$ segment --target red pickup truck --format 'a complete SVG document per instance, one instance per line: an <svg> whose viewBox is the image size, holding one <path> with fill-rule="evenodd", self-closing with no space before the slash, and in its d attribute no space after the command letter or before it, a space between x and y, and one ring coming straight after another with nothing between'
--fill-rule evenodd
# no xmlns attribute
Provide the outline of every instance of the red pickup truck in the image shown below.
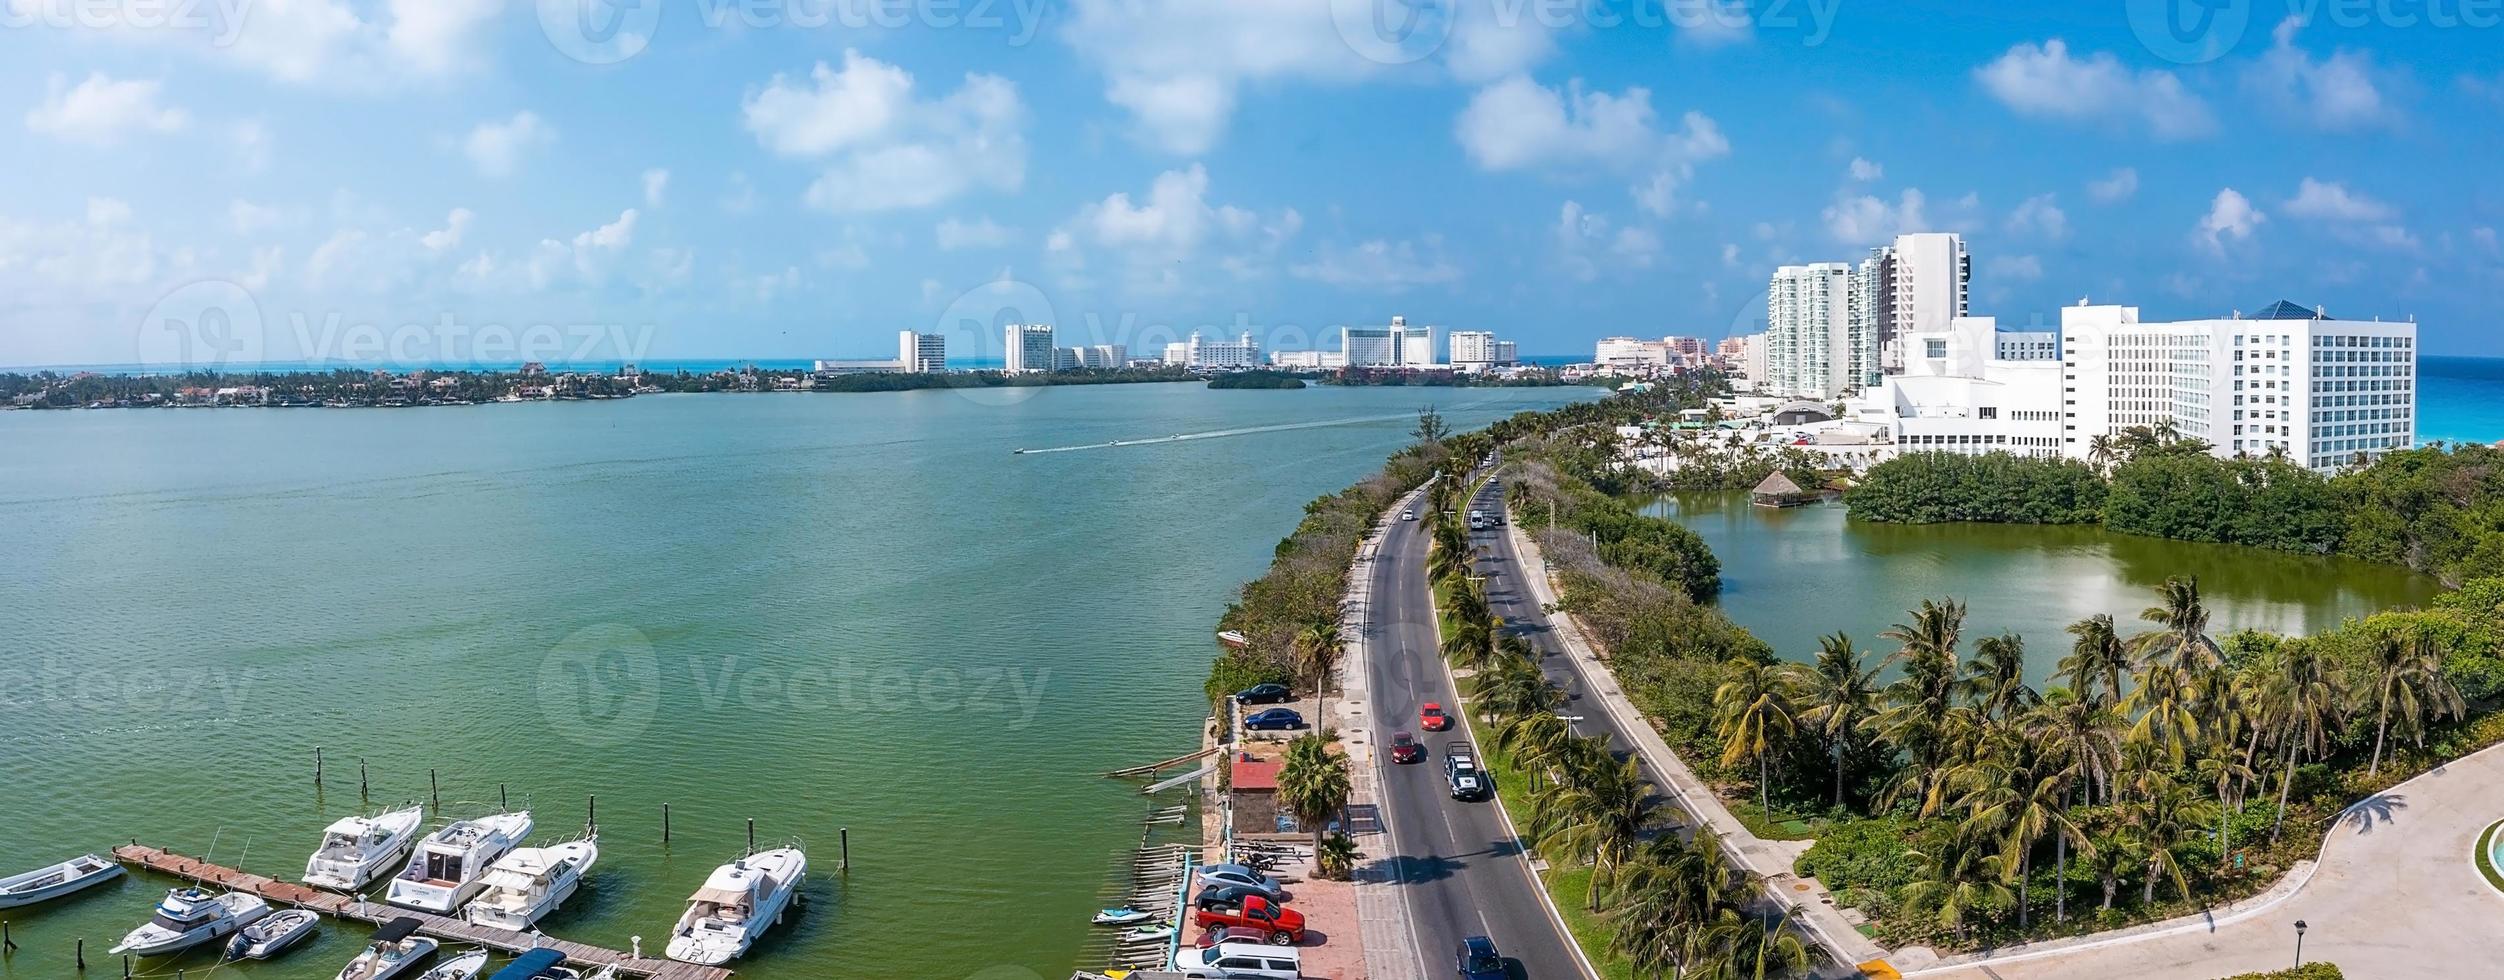
<svg viewBox="0 0 2504 980"><path fill-rule="evenodd" d="M1261 896L1251 895L1243 898L1240 904L1224 904L1197 908L1194 921L1203 928L1244 927L1257 929L1267 934L1271 942L1278 945L1294 945L1302 942L1305 935L1305 919L1301 912L1280 906Z"/></svg>

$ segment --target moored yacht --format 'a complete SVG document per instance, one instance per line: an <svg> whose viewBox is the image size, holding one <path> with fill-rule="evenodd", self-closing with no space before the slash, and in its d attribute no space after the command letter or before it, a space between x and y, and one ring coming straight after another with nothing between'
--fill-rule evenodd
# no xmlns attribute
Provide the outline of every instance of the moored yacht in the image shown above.
<svg viewBox="0 0 2504 980"><path fill-rule="evenodd" d="M182 951L198 945L223 939L270 914L272 908L260 896L238 893L216 895L197 887L174 889L158 904L149 922L132 931L109 953L149 956Z"/></svg>
<svg viewBox="0 0 2504 980"><path fill-rule="evenodd" d="M414 806L373 816L351 816L335 822L325 830L323 842L308 860L303 881L314 886L354 892L389 872L392 865L402 857L414 839L423 819L423 808Z"/></svg>
<svg viewBox="0 0 2504 980"><path fill-rule="evenodd" d="M475 925L515 931L525 931L575 893L597 857L596 837L544 847L515 848L492 865L484 878L485 890L465 908L465 917Z"/></svg>
<svg viewBox="0 0 2504 980"><path fill-rule="evenodd" d="M689 906L674 930L666 949L669 958L702 965L720 965L745 954L763 931L778 923L805 879L806 858L798 848L784 848L756 853L716 869L690 900Z"/></svg>
<svg viewBox="0 0 2504 980"><path fill-rule="evenodd" d="M421 840L403 871L390 883L385 900L394 905L448 915L485 887L483 879L489 867L527 837L534 825L528 811L517 811L451 823Z"/></svg>
<svg viewBox="0 0 2504 980"><path fill-rule="evenodd" d="M366 948L337 974L335 980L388 980L410 974L417 965L431 958L439 947L434 939L416 934L422 925L415 918L401 917L386 922L379 928Z"/></svg>

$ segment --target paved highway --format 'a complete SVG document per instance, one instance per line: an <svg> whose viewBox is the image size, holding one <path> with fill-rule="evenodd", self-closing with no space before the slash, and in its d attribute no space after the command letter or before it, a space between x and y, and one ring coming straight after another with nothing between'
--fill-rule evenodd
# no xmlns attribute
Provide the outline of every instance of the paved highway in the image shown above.
<svg viewBox="0 0 2504 980"><path fill-rule="evenodd" d="M1366 618L1368 661L1379 745L1388 746L1390 731L1408 730L1431 750L1426 761L1402 766L1383 761L1381 796L1403 897L1408 905L1425 977L1454 977L1458 942L1467 936L1489 935L1509 961L1514 978L1544 980L1585 977L1577 956L1543 905L1536 881L1492 800L1467 804L1450 799L1442 767L1446 742L1466 737L1461 730L1432 734L1416 727L1420 705L1432 701L1460 711L1439 659L1435 620L1426 576L1427 538L1422 521L1393 521L1368 569L1373 607ZM1412 506L1424 507L1423 493L1412 496Z"/></svg>

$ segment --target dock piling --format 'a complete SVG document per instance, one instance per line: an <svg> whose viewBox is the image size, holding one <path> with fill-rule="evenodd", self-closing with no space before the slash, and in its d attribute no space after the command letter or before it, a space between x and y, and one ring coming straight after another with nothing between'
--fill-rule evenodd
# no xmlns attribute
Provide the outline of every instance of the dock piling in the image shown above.
<svg viewBox="0 0 2504 980"><path fill-rule="evenodd" d="M75 949L75 961L77 970L82 973L86 970L86 963L84 957L84 941L82 936L76 940Z"/></svg>
<svg viewBox="0 0 2504 980"><path fill-rule="evenodd" d="M317 745L315 753L316 759L316 765L315 782L318 788L323 782L323 748Z"/></svg>
<svg viewBox="0 0 2504 980"><path fill-rule="evenodd" d="M596 794L591 794L588 799L587 807L586 834L596 835L597 831L596 814Z"/></svg>
<svg viewBox="0 0 2504 980"><path fill-rule="evenodd" d="M747 852L752 855L755 851L755 818L747 818Z"/></svg>
<svg viewBox="0 0 2504 980"><path fill-rule="evenodd" d="M440 800L440 793L436 769L429 768L430 793L435 811L440 811L441 807Z"/></svg>
<svg viewBox="0 0 2504 980"><path fill-rule="evenodd" d="M848 827L843 827L839 829L840 851L840 870L848 875L849 865L849 840Z"/></svg>
<svg viewBox="0 0 2504 980"><path fill-rule="evenodd" d="M506 783L499 783L499 806L500 810L506 811L510 810Z"/></svg>
<svg viewBox="0 0 2504 980"><path fill-rule="evenodd" d="M359 784L360 798L361 802L370 802L369 793L368 766L366 761L360 757L359 762L360 779Z"/></svg>
<svg viewBox="0 0 2504 980"><path fill-rule="evenodd" d="M665 802L662 804L663 842L666 846L670 841L670 804Z"/></svg>

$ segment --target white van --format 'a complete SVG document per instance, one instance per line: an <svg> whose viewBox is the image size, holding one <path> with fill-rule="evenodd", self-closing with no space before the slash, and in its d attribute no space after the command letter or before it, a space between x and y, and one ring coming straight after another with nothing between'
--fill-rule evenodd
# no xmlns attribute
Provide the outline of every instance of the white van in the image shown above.
<svg viewBox="0 0 2504 980"><path fill-rule="evenodd" d="M1230 980L1234 978L1259 978L1263 980L1298 980L1301 976L1300 951L1292 947L1228 941L1207 949L1185 948L1176 953L1175 970L1185 977Z"/></svg>

